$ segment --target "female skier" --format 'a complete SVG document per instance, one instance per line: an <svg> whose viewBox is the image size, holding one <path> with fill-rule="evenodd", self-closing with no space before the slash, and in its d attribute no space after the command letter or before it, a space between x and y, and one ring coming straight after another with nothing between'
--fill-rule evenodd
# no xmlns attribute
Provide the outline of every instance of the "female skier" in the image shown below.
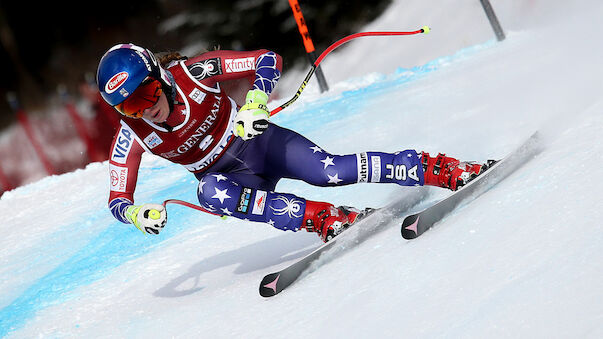
<svg viewBox="0 0 603 339"><path fill-rule="evenodd" d="M131 44L119 44L109 49L100 60L97 75L98 86L103 99L123 115L110 152L110 185L109 209L120 222L134 224L140 231L157 235L166 224L167 216L164 206L159 204L134 205L133 198L142 152L151 153L183 166L199 179L197 194L201 206L214 213L269 224L279 229L296 231L302 229L316 233L326 242L362 217L365 212L349 207L334 207L331 203L312 201L287 193L273 192L280 178L299 179L316 186L336 186L365 182L394 183L405 186L431 185L456 190L483 171L487 165L460 162L443 154L434 157L410 149L396 153L368 152L345 155L331 154L299 134L269 122L267 102L282 72L282 59L278 54L267 50L245 51L211 51L189 59L174 53L159 60L147 49Z"/></svg>

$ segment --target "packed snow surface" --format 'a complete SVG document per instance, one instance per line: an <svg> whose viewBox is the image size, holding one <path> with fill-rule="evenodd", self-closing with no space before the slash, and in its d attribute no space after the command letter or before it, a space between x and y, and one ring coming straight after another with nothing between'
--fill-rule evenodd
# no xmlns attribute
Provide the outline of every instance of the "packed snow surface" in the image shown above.
<svg viewBox="0 0 603 339"><path fill-rule="evenodd" d="M497 43L478 1L450 0L434 2L397 0L380 18L363 30L414 30L428 24L433 29L429 35L360 38L328 56L322 67L332 90L321 95L314 80L297 102L273 118L276 123L299 132L334 154L413 149L443 153L466 160L501 158L538 129L545 137L545 150L479 198L454 212L417 240L401 239L398 219L364 241L324 261L322 265L276 297L264 299L257 292L262 277L297 260L321 244L316 234L283 232L269 226L230 218L224 220L180 206L168 205L169 223L160 236L145 236L134 228L115 221L106 207L109 183L107 163L93 163L83 170L43 179L5 194L1 197L0 278L0 336L19 338L47 337L190 338L312 338L429 338L444 337L603 338L603 120L603 48L601 44L603 5L600 1L492 1L508 39ZM382 184L360 184L337 188L322 188L284 179L276 190L342 205L379 207L423 189L429 194L420 204L425 207L450 193L436 188L408 188ZM136 202L159 202L171 198L195 202L196 180L184 168L150 156L143 158L136 195ZM307 70L291 69L282 79L279 100L271 103L272 108L292 96Z"/></svg>

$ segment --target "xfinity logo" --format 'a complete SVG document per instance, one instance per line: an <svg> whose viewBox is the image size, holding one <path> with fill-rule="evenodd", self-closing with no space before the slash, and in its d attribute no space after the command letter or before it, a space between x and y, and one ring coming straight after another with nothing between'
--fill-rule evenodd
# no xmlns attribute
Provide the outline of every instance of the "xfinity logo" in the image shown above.
<svg viewBox="0 0 603 339"><path fill-rule="evenodd" d="M247 57L249 58L229 59L225 59L225 72L230 73L247 71L255 69L255 57Z"/></svg>

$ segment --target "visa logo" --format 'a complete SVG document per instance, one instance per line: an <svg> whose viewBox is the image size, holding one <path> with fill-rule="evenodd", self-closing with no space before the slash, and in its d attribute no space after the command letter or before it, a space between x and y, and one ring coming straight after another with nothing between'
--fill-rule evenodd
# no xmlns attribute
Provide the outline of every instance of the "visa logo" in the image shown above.
<svg viewBox="0 0 603 339"><path fill-rule="evenodd" d="M128 129L121 127L119 135L118 133L117 139L113 148L111 159L116 162L121 164L125 164L130 151L132 146L132 132Z"/></svg>

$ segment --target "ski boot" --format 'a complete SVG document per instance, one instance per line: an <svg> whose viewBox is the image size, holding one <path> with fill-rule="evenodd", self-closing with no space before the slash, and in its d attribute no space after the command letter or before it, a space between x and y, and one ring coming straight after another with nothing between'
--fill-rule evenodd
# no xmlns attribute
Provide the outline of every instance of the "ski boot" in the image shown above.
<svg viewBox="0 0 603 339"><path fill-rule="evenodd" d="M492 166L497 161L489 160L484 164L478 164L470 162L463 162L451 157L447 157L441 153L435 158L430 157L428 153L422 152L422 164L424 172L424 179L425 185L436 186L450 189L455 191L465 185Z"/></svg>
<svg viewBox="0 0 603 339"><path fill-rule="evenodd" d="M361 219L374 210L370 208L361 211L355 208L346 206L335 207L329 203L306 200L306 207L301 229L305 229L309 232L316 232L325 243L329 241L353 224Z"/></svg>

